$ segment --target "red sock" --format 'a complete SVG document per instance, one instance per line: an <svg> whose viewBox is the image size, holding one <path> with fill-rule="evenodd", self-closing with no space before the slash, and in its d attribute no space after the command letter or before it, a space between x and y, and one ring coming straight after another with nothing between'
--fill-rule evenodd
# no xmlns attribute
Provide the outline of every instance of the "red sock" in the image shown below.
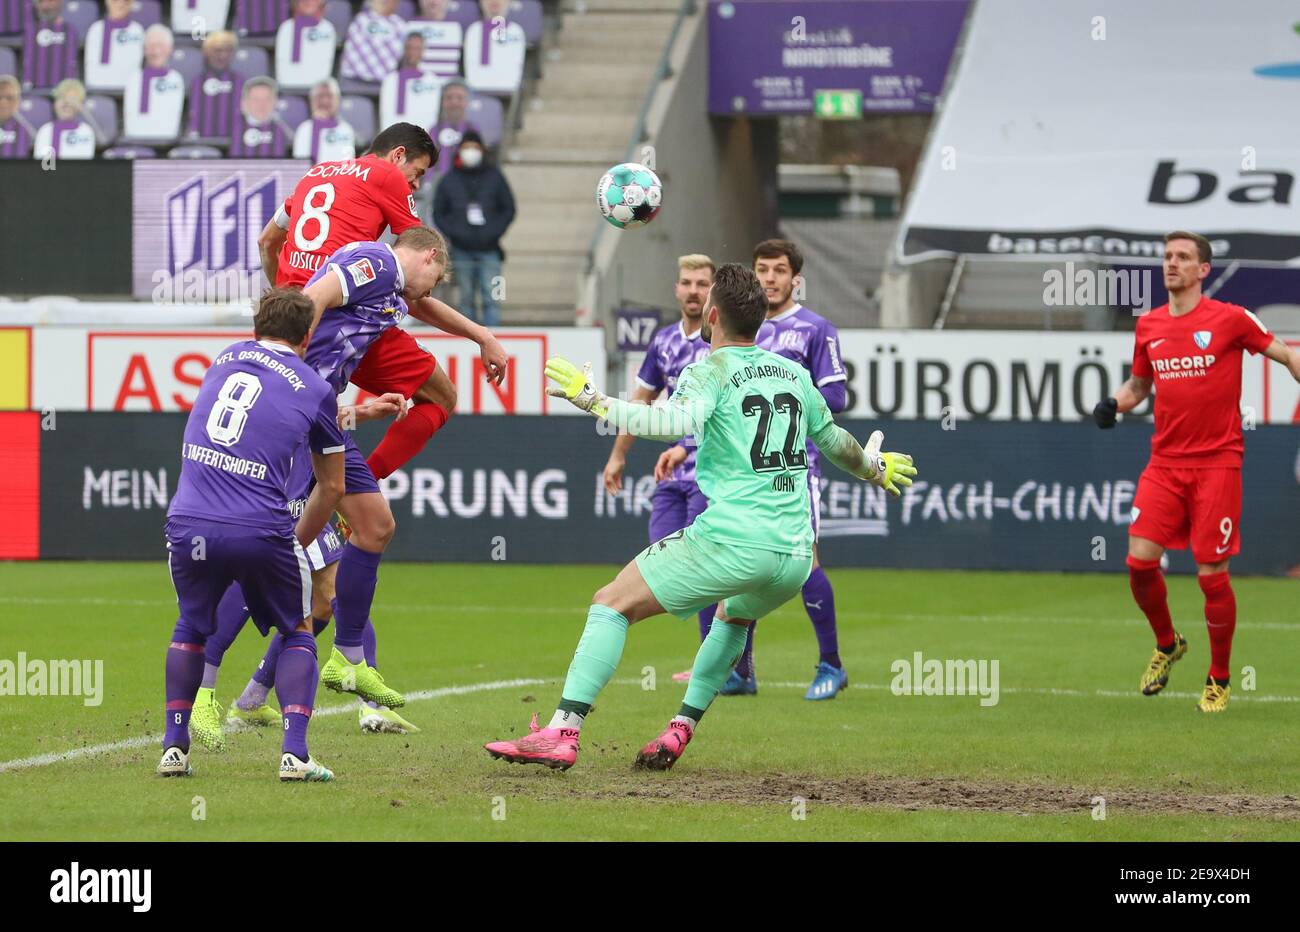
<svg viewBox="0 0 1300 932"><path fill-rule="evenodd" d="M1197 576L1205 598L1205 614L1211 650L1211 663L1209 675L1216 680L1227 680L1230 675L1230 662L1231 646L1236 624L1236 603L1228 571Z"/></svg>
<svg viewBox="0 0 1300 932"><path fill-rule="evenodd" d="M441 405L427 402L413 405L404 419L391 425L380 443L367 460L367 464L377 479L385 478L413 458L449 419L450 413Z"/></svg>
<svg viewBox="0 0 1300 932"><path fill-rule="evenodd" d="M1156 637L1158 647L1171 648L1175 642L1175 635L1167 603L1167 589L1158 561L1138 560L1130 556L1126 559L1129 567L1131 589L1136 603L1144 613Z"/></svg>

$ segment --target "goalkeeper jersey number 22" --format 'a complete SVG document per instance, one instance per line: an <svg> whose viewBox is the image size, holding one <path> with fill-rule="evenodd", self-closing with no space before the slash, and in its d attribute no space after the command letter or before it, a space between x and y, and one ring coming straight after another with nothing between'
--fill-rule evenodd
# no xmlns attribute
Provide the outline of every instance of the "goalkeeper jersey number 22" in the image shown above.
<svg viewBox="0 0 1300 932"><path fill-rule="evenodd" d="M687 404L701 428L697 430L696 479L710 506L694 522L695 532L712 541L804 556L812 554L813 539L807 489L808 454L805 442L827 443L835 427L830 410L801 365L755 346L721 348L683 370L670 404Z"/></svg>

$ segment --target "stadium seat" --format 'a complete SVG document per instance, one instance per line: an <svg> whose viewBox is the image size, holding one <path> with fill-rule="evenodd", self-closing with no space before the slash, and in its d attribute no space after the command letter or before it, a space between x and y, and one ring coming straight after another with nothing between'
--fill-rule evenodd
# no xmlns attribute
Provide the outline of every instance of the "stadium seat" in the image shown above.
<svg viewBox="0 0 1300 932"><path fill-rule="evenodd" d="M376 115L376 106L374 101L368 97L354 96L343 96L340 102L339 116L353 127L358 155L367 147L375 135Z"/></svg>
<svg viewBox="0 0 1300 932"><path fill-rule="evenodd" d="M543 31L543 10L540 0L512 0L507 16L509 20L516 21L523 27L527 40L527 46L531 48L539 45Z"/></svg>
<svg viewBox="0 0 1300 932"><path fill-rule="evenodd" d="M47 96L33 94L29 94L24 96L19 106L19 110L33 127L39 127L53 120L52 102Z"/></svg>
<svg viewBox="0 0 1300 932"><path fill-rule="evenodd" d="M171 159L219 159L223 157L222 151L212 146L200 145L181 145L170 150L167 157Z"/></svg>
<svg viewBox="0 0 1300 932"><path fill-rule="evenodd" d="M153 148L137 145L124 145L122 146L115 146L104 151L101 156L106 159L124 159L128 160L141 159L152 159L157 157L157 153Z"/></svg>
<svg viewBox="0 0 1300 932"><path fill-rule="evenodd" d="M447 17L459 22L464 26L481 19L481 11L477 0L450 0L447 12Z"/></svg>
<svg viewBox="0 0 1300 932"><path fill-rule="evenodd" d="M504 109L501 99L489 95L474 93L466 109L466 120L478 128L487 146L493 148L499 145L502 138L504 118Z"/></svg>
<svg viewBox="0 0 1300 932"><path fill-rule="evenodd" d="M266 48L254 46L247 47L240 45L233 58L231 66L232 70L239 74L246 80L253 77L271 75L271 69L270 56Z"/></svg>
<svg viewBox="0 0 1300 932"><path fill-rule="evenodd" d="M172 57L171 65L183 78L188 89L196 77L202 72L204 65L202 53L198 48L189 46L177 46L174 50Z"/></svg>
<svg viewBox="0 0 1300 932"><path fill-rule="evenodd" d="M136 0L132 9L132 17L138 20L146 29L150 26L162 22L162 5L160 0Z"/></svg>
<svg viewBox="0 0 1300 932"><path fill-rule="evenodd" d="M87 31L91 25L102 17L99 3L94 0L68 0L64 5L64 19L75 28L77 34L79 46L83 45L85 40Z"/></svg>
<svg viewBox="0 0 1300 932"><path fill-rule="evenodd" d="M324 10L324 18L330 21L335 28L337 44L341 46L345 39L346 33L354 14L352 6L347 0L328 0Z"/></svg>
<svg viewBox="0 0 1300 932"><path fill-rule="evenodd" d="M349 78L339 77L340 93L347 95L359 95L368 97L373 99L379 96L382 84L378 83L358 80Z"/></svg>
<svg viewBox="0 0 1300 932"><path fill-rule="evenodd" d="M412 0L400 0L397 7L396 14L404 20L408 22L415 18L418 12L418 8L417 3Z"/></svg>
<svg viewBox="0 0 1300 932"><path fill-rule="evenodd" d="M18 67L17 54L13 49L0 47L0 74L22 76Z"/></svg>
<svg viewBox="0 0 1300 932"><path fill-rule="evenodd" d="M110 145L118 138L120 125L118 103L111 97L100 94L93 94L87 97L84 108L85 112L93 118L94 124L102 135L100 145Z"/></svg>
<svg viewBox="0 0 1300 932"><path fill-rule="evenodd" d="M307 100L302 97L290 95L280 97L277 104L277 111L283 121L290 127L296 127L309 118L310 114Z"/></svg>

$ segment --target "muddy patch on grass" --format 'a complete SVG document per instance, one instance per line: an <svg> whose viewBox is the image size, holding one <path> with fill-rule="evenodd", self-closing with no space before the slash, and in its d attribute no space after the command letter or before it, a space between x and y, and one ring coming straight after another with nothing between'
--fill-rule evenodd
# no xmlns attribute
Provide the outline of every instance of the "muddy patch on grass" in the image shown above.
<svg viewBox="0 0 1300 932"><path fill-rule="evenodd" d="M1203 794L1183 791L1085 788L1043 784L975 781L942 777L913 778L882 775L830 779L776 773L764 775L693 771L684 773L648 776L621 786L584 787L575 780L564 781L569 795L592 798L789 805L796 796L813 803L844 807L881 807L908 810L923 809L1030 814L1091 812L1095 797L1104 797L1107 813L1176 813L1249 817L1300 822L1300 797L1285 795Z"/></svg>

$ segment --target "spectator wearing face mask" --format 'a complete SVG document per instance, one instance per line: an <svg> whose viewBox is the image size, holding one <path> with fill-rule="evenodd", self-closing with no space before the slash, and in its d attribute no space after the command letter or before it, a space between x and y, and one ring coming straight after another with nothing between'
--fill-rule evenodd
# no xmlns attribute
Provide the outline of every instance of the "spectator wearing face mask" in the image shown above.
<svg viewBox="0 0 1300 932"><path fill-rule="evenodd" d="M500 308L495 295L504 256L500 242L515 215L514 199L507 181L499 169L487 162L485 148L478 132L471 130L464 133L452 169L439 183L434 202L434 223L450 240L453 265L460 285L460 310L490 328L499 325Z"/></svg>

